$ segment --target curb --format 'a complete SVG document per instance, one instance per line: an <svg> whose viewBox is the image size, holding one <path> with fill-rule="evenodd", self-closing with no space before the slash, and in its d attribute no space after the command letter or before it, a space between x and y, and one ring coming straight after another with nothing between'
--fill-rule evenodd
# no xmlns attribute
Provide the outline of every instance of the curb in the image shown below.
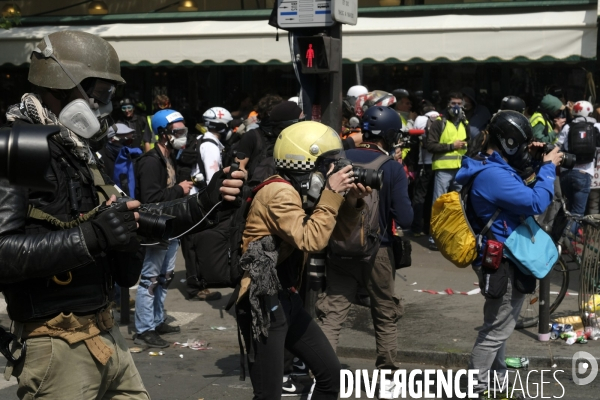
<svg viewBox="0 0 600 400"><path fill-rule="evenodd" d="M468 364L471 353L459 353L419 350L400 350L397 354L397 361L409 363L424 363L437 365L445 367L458 367L465 368ZM534 368L541 368L545 369L550 368L571 369L573 361L571 357L562 357L526 356L529 360L529 369ZM337 352L338 356L343 357L353 358L374 359L376 356L375 349L338 347ZM596 357L596 361L600 364L600 358Z"/></svg>

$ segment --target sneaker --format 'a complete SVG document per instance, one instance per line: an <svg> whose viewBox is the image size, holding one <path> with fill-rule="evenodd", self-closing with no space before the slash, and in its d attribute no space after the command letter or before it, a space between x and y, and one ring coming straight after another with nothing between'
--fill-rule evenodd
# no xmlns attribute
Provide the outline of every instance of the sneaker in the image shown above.
<svg viewBox="0 0 600 400"><path fill-rule="evenodd" d="M207 289L205 289L200 291L194 296L189 299L191 301L212 301L221 299L222 296L220 292L212 292Z"/></svg>
<svg viewBox="0 0 600 400"><path fill-rule="evenodd" d="M429 238L429 246L428 246L430 250L434 251L438 251L437 244L436 246L435 242L431 236Z"/></svg>
<svg viewBox="0 0 600 400"><path fill-rule="evenodd" d="M302 390L301 389L294 380L292 376L288 375L284 375L283 379L282 388L282 397L300 396L302 394Z"/></svg>
<svg viewBox="0 0 600 400"><path fill-rule="evenodd" d="M296 376L304 376L308 374L308 368L304 362L295 356L293 359L293 372L289 375Z"/></svg>
<svg viewBox="0 0 600 400"><path fill-rule="evenodd" d="M159 348L164 348L169 347L169 343L160 337L156 331L147 331L138 335L137 333L134 343L140 345L146 345L150 347Z"/></svg>
<svg viewBox="0 0 600 400"><path fill-rule="evenodd" d="M179 326L175 326L169 325L165 322L163 322L156 327L155 330L158 334L163 334L176 333L180 332L180 328Z"/></svg>

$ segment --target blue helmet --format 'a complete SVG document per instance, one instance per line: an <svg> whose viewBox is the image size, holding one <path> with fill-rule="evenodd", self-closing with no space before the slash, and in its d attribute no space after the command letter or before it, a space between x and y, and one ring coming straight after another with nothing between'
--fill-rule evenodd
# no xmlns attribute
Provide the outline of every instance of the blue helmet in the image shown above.
<svg viewBox="0 0 600 400"><path fill-rule="evenodd" d="M152 129L155 134L161 134L163 130L165 130L169 124L176 122L183 122L184 120L183 116L178 112L174 110L170 109L165 109L159 111L152 116L151 123Z"/></svg>
<svg viewBox="0 0 600 400"><path fill-rule="evenodd" d="M380 138L389 146L396 144L401 137L402 123L401 119L397 112L389 107L379 106L373 106L366 110L362 118L362 131L365 139Z"/></svg>

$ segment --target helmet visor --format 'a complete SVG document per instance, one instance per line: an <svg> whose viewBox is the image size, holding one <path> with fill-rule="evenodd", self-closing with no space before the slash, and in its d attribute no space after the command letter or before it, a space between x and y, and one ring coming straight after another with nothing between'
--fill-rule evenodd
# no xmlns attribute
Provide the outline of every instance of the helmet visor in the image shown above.
<svg viewBox="0 0 600 400"><path fill-rule="evenodd" d="M115 93L115 85L108 81L101 79L95 79L92 85L86 92L87 95L92 98L103 104L108 104L112 99Z"/></svg>

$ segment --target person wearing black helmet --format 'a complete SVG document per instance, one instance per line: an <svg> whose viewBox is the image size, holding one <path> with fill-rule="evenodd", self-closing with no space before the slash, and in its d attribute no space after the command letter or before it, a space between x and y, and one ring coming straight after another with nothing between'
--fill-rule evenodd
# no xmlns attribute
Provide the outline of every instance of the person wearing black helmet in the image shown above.
<svg viewBox="0 0 600 400"><path fill-rule="evenodd" d="M503 111L510 110L518 112L524 114L526 107L525 101L518 97L510 95L503 98L501 102L500 109L498 110Z"/></svg>
<svg viewBox="0 0 600 400"><path fill-rule="evenodd" d="M122 99L119 103L121 113L117 121L126 125L135 131L133 141L133 146L138 146L145 152L149 151L152 143L156 141L145 116L142 116L136 113L134 102L131 98L127 97Z"/></svg>
<svg viewBox="0 0 600 400"><path fill-rule="evenodd" d="M342 325L348 315L351 299L355 298L358 284L366 287L371 300L371 313L375 327L376 349L377 353L376 368L397 370L396 360L397 344L397 322L404 312L401 302L394 292L394 281L395 269L391 252L392 222L395 222L397 229L408 229L412 223L413 212L408 194L408 181L402 166L389 157L391 151L400 138L402 125L397 113L389 107L375 106L368 109L363 116L363 133L366 140L355 149L346 151L346 157L356 163L380 163L379 171L383 171L383 184L379 192L379 218L380 246L376 247L375 252L368 261L361 260L357 265L353 265L356 261L343 260L330 253L328 258L326 295L319 300L316 307L322 329L334 349L336 349Z"/></svg>
<svg viewBox="0 0 600 400"><path fill-rule="evenodd" d="M487 221L492 221L488 234L483 236L483 249L490 237L502 243L521 223L522 216L531 216L539 214L547 208L553 197L556 166L562 161L562 153L556 148L544 156L534 181L527 184L521 176L529 176L528 169L532 167L532 152L538 152L543 143L533 142L532 129L526 117L515 111L499 111L490 122L484 151L472 158L463 158L461 167L456 176L457 182L462 185L472 182L467 210L468 220L476 233L480 232ZM478 383L475 388L483 400L488 398L488 382L488 376L498 376L501 383L507 373L505 358L506 341L513 331L526 293L534 292L536 282L533 276L524 274L507 258L502 258L495 273L482 265L483 250L480 251L478 259L472 265L480 280L480 286L485 297L484 320L471 354L469 369L478 369Z"/></svg>

